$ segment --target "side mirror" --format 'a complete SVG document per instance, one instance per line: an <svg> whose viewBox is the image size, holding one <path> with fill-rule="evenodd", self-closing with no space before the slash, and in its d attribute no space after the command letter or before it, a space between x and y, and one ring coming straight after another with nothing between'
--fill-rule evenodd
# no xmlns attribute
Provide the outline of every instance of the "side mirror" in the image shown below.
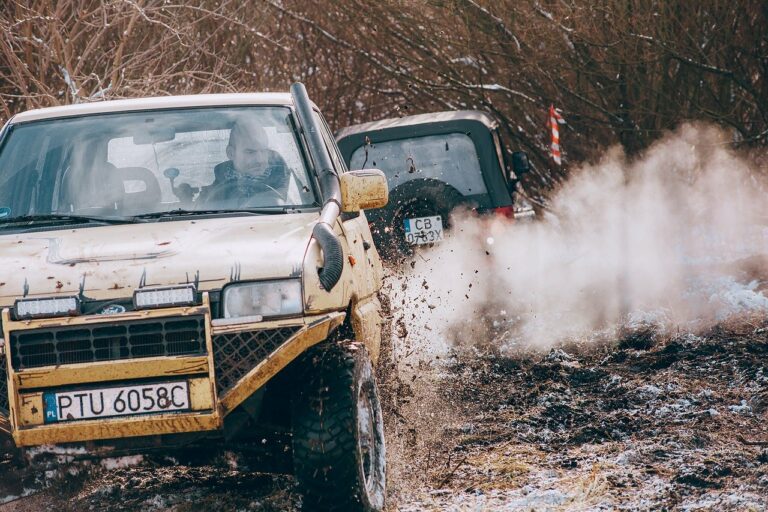
<svg viewBox="0 0 768 512"><path fill-rule="evenodd" d="M377 169L366 169L360 170L350 171L341 175L340 180L342 207L342 212L356 212L360 210L380 208L387 204L389 191L386 177L382 171Z"/></svg>
<svg viewBox="0 0 768 512"><path fill-rule="evenodd" d="M512 153L512 165L515 176L519 178L530 171L530 165L529 160L527 154L523 151L516 151Z"/></svg>

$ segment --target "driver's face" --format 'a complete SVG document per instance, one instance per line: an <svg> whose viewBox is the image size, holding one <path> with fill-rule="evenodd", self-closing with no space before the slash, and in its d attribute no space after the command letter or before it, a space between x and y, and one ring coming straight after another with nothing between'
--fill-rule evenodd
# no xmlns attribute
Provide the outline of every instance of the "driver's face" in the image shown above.
<svg viewBox="0 0 768 512"><path fill-rule="evenodd" d="M228 149L228 155L231 160L236 171L243 173L254 175L261 175L266 171L268 164L268 152L266 146L266 141L259 140L259 137L251 133L244 133L244 130L233 130Z"/></svg>

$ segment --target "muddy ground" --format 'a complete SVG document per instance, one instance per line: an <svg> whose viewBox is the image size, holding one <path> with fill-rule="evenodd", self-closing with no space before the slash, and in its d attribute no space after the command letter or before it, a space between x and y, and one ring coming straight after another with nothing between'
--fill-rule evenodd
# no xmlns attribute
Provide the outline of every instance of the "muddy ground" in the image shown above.
<svg viewBox="0 0 768 512"><path fill-rule="evenodd" d="M612 342L588 340L542 353L497 354L465 353L442 360L426 361L400 371L387 370L381 385L388 411L390 510L768 510L768 320L756 316L729 320L704 332L660 335L650 328L637 329ZM8 459L3 463L3 511L46 510L258 510L302 510L292 478L254 472L237 454L227 453L193 463L166 456L151 456L131 467L112 467L126 462L62 464L57 472L25 474Z"/></svg>
<svg viewBox="0 0 768 512"><path fill-rule="evenodd" d="M658 336L651 330L633 331L617 343L562 347L543 355L491 356L452 361L438 382L444 402L455 406L454 424L446 425L438 437L425 444L429 456L418 459L424 476L422 488L401 496L399 510L617 510L765 510L768 506L768 385L768 325L764 319L751 318L725 323L699 335Z"/></svg>

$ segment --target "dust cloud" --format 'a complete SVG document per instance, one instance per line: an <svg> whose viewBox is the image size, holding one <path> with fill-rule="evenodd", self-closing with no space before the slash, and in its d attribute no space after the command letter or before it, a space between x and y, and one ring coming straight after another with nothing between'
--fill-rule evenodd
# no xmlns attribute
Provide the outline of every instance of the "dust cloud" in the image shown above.
<svg viewBox="0 0 768 512"><path fill-rule="evenodd" d="M435 248L419 251L403 273L390 278L390 289L401 358L414 353L436 355L456 346L505 350L523 347L544 349L597 332L611 333L626 326L649 325L665 329L703 327L745 310L768 309L768 299L762 293L768 279L768 214L765 189L754 169L731 149L725 134L715 127L688 123L659 141L638 158L629 162L618 148L608 151L600 161L574 170L572 177L551 199L551 211L535 222L506 223L500 220L457 215L452 236Z"/></svg>

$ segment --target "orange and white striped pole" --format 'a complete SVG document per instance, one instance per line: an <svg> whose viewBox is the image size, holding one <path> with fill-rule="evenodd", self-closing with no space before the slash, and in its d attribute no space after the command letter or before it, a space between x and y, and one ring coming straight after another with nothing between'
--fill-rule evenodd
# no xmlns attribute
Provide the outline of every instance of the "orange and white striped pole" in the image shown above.
<svg viewBox="0 0 768 512"><path fill-rule="evenodd" d="M551 152L553 161L559 166L562 165L562 159L561 154L558 123L563 122L563 118L555 109L553 105L551 105L549 111L549 123L551 131Z"/></svg>

